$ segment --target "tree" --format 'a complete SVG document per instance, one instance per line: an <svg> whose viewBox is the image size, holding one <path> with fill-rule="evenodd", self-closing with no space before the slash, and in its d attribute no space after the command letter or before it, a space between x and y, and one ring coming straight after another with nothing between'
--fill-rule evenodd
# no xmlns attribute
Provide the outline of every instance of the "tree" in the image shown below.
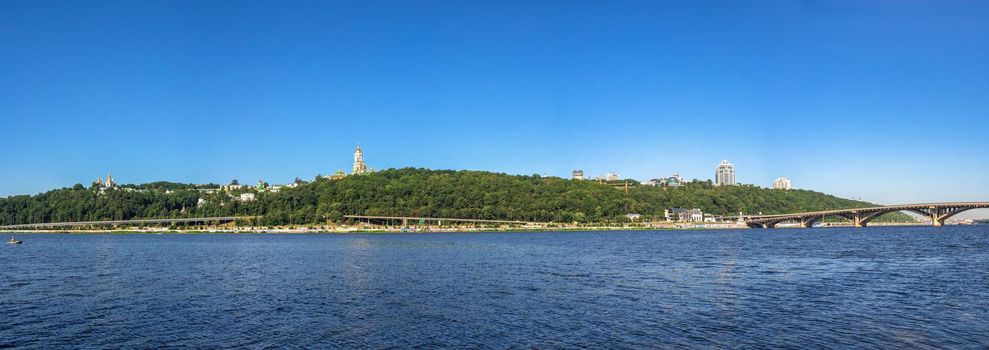
<svg viewBox="0 0 989 350"><path fill-rule="evenodd" d="M509 175L489 172L437 170L406 168L381 171L363 176L349 176L335 181L321 179L292 188L285 187L278 193L259 193L255 202L239 202L230 196L253 191L249 189L208 194L200 192L195 185L161 182L134 186L137 191L107 191L100 194L77 185L32 196L16 196L0 199L0 225L62 221L81 221L115 219L229 216L263 216L263 225L294 225L318 223L326 221L343 222L345 215L364 214L395 216L448 217L506 220L603 223L624 220L626 214L637 213L647 217L659 217L670 207L698 208L709 214L732 215L739 212L773 214L869 206L873 204L849 200L807 190L774 191L753 186L712 186L708 181L692 181L675 190L648 186L630 186L627 194L623 187L588 181L572 181L554 177ZM909 221L905 214L894 213L879 219ZM206 204L197 207L198 198L206 199Z"/></svg>

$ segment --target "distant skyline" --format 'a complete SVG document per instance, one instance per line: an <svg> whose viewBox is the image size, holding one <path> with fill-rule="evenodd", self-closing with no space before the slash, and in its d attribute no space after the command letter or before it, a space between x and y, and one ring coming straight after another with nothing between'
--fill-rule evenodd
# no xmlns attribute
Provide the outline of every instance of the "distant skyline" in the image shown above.
<svg viewBox="0 0 989 350"><path fill-rule="evenodd" d="M0 196L35 193L91 181L111 170L119 183L264 181L278 183L351 169L354 147L360 142L367 164L378 170L401 167L478 170L569 177L572 170L582 169L589 178L609 172L641 180L680 174L688 179L711 179L720 160L733 162L738 182L770 187L777 177L788 177L796 187L883 204L937 201L989 201L989 137L989 2L732 1L667 3L650 1L308 2L93 1L89 2L7 1L0 3L0 107L5 151L0 161Z"/></svg>

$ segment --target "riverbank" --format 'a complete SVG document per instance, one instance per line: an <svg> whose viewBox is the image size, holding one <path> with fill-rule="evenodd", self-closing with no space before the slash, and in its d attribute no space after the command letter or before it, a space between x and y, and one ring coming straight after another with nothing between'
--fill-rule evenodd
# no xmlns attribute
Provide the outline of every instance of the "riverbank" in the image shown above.
<svg viewBox="0 0 989 350"><path fill-rule="evenodd" d="M183 228L155 227L129 227L110 229L55 229L21 230L0 230L0 234L62 233L81 234L335 234L358 233L415 233L470 232L543 232L566 231L621 231L644 230L706 230L749 229L745 225L734 223L661 223L648 225L556 226L549 225L541 226L514 226L492 227L458 226L437 226L415 227L377 226L372 225L301 227L290 226L274 227L232 227L226 226ZM930 225L923 223L874 223L869 226L925 226ZM847 223L829 223L817 227L852 227ZM800 228L795 225L781 225L776 228Z"/></svg>
<svg viewBox="0 0 989 350"><path fill-rule="evenodd" d="M686 230L709 229L736 229L747 228L743 226L732 227L645 227L596 226L592 227L524 227L506 228L472 227L413 228L344 227L328 229L294 228L252 228L248 227L217 229L187 229L151 228L91 229L29 230L0 230L0 234L64 233L79 234L337 234L360 233L442 233L465 232L533 232L578 231L611 231L650 230Z"/></svg>

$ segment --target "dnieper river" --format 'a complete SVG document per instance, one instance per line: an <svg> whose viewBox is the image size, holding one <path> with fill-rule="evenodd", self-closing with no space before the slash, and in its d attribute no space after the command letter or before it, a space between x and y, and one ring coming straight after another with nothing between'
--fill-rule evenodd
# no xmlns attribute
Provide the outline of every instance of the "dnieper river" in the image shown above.
<svg viewBox="0 0 989 350"><path fill-rule="evenodd" d="M989 226L950 226L749 230L420 234L207 235L153 234L116 235L18 234L25 244L0 246L0 347L49 348L154 348L170 346L205 348L596 348L619 349L690 348L919 348L983 349L989 347Z"/></svg>

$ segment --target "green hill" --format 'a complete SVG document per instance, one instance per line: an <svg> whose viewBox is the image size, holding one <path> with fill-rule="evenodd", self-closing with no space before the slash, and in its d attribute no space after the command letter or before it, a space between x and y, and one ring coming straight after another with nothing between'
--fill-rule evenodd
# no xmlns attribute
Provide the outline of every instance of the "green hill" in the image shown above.
<svg viewBox="0 0 989 350"><path fill-rule="evenodd" d="M339 180L322 179L293 188L283 188L277 193L259 192L256 201L241 202L234 199L240 194L257 190L241 189L230 192L215 190L216 185L198 186L164 183L153 185L128 185L121 189L98 194L94 189L78 185L33 196L16 196L0 199L0 225L46 222L244 215L260 215L264 225L301 224L344 221L343 216L352 214L566 222L611 222L624 220L624 214L637 213L648 219L661 219L665 209L673 207L701 208L705 213L735 215L739 212L769 214L873 206L875 204L845 199L807 190L773 190L750 186L713 187L707 182L693 182L679 188L639 186L635 183L626 191L623 185L616 186L589 181L570 180L552 177L520 176L478 171L454 171L405 168L388 170L361 176L349 176ZM903 214L890 214L880 219L908 221L909 217Z"/></svg>

